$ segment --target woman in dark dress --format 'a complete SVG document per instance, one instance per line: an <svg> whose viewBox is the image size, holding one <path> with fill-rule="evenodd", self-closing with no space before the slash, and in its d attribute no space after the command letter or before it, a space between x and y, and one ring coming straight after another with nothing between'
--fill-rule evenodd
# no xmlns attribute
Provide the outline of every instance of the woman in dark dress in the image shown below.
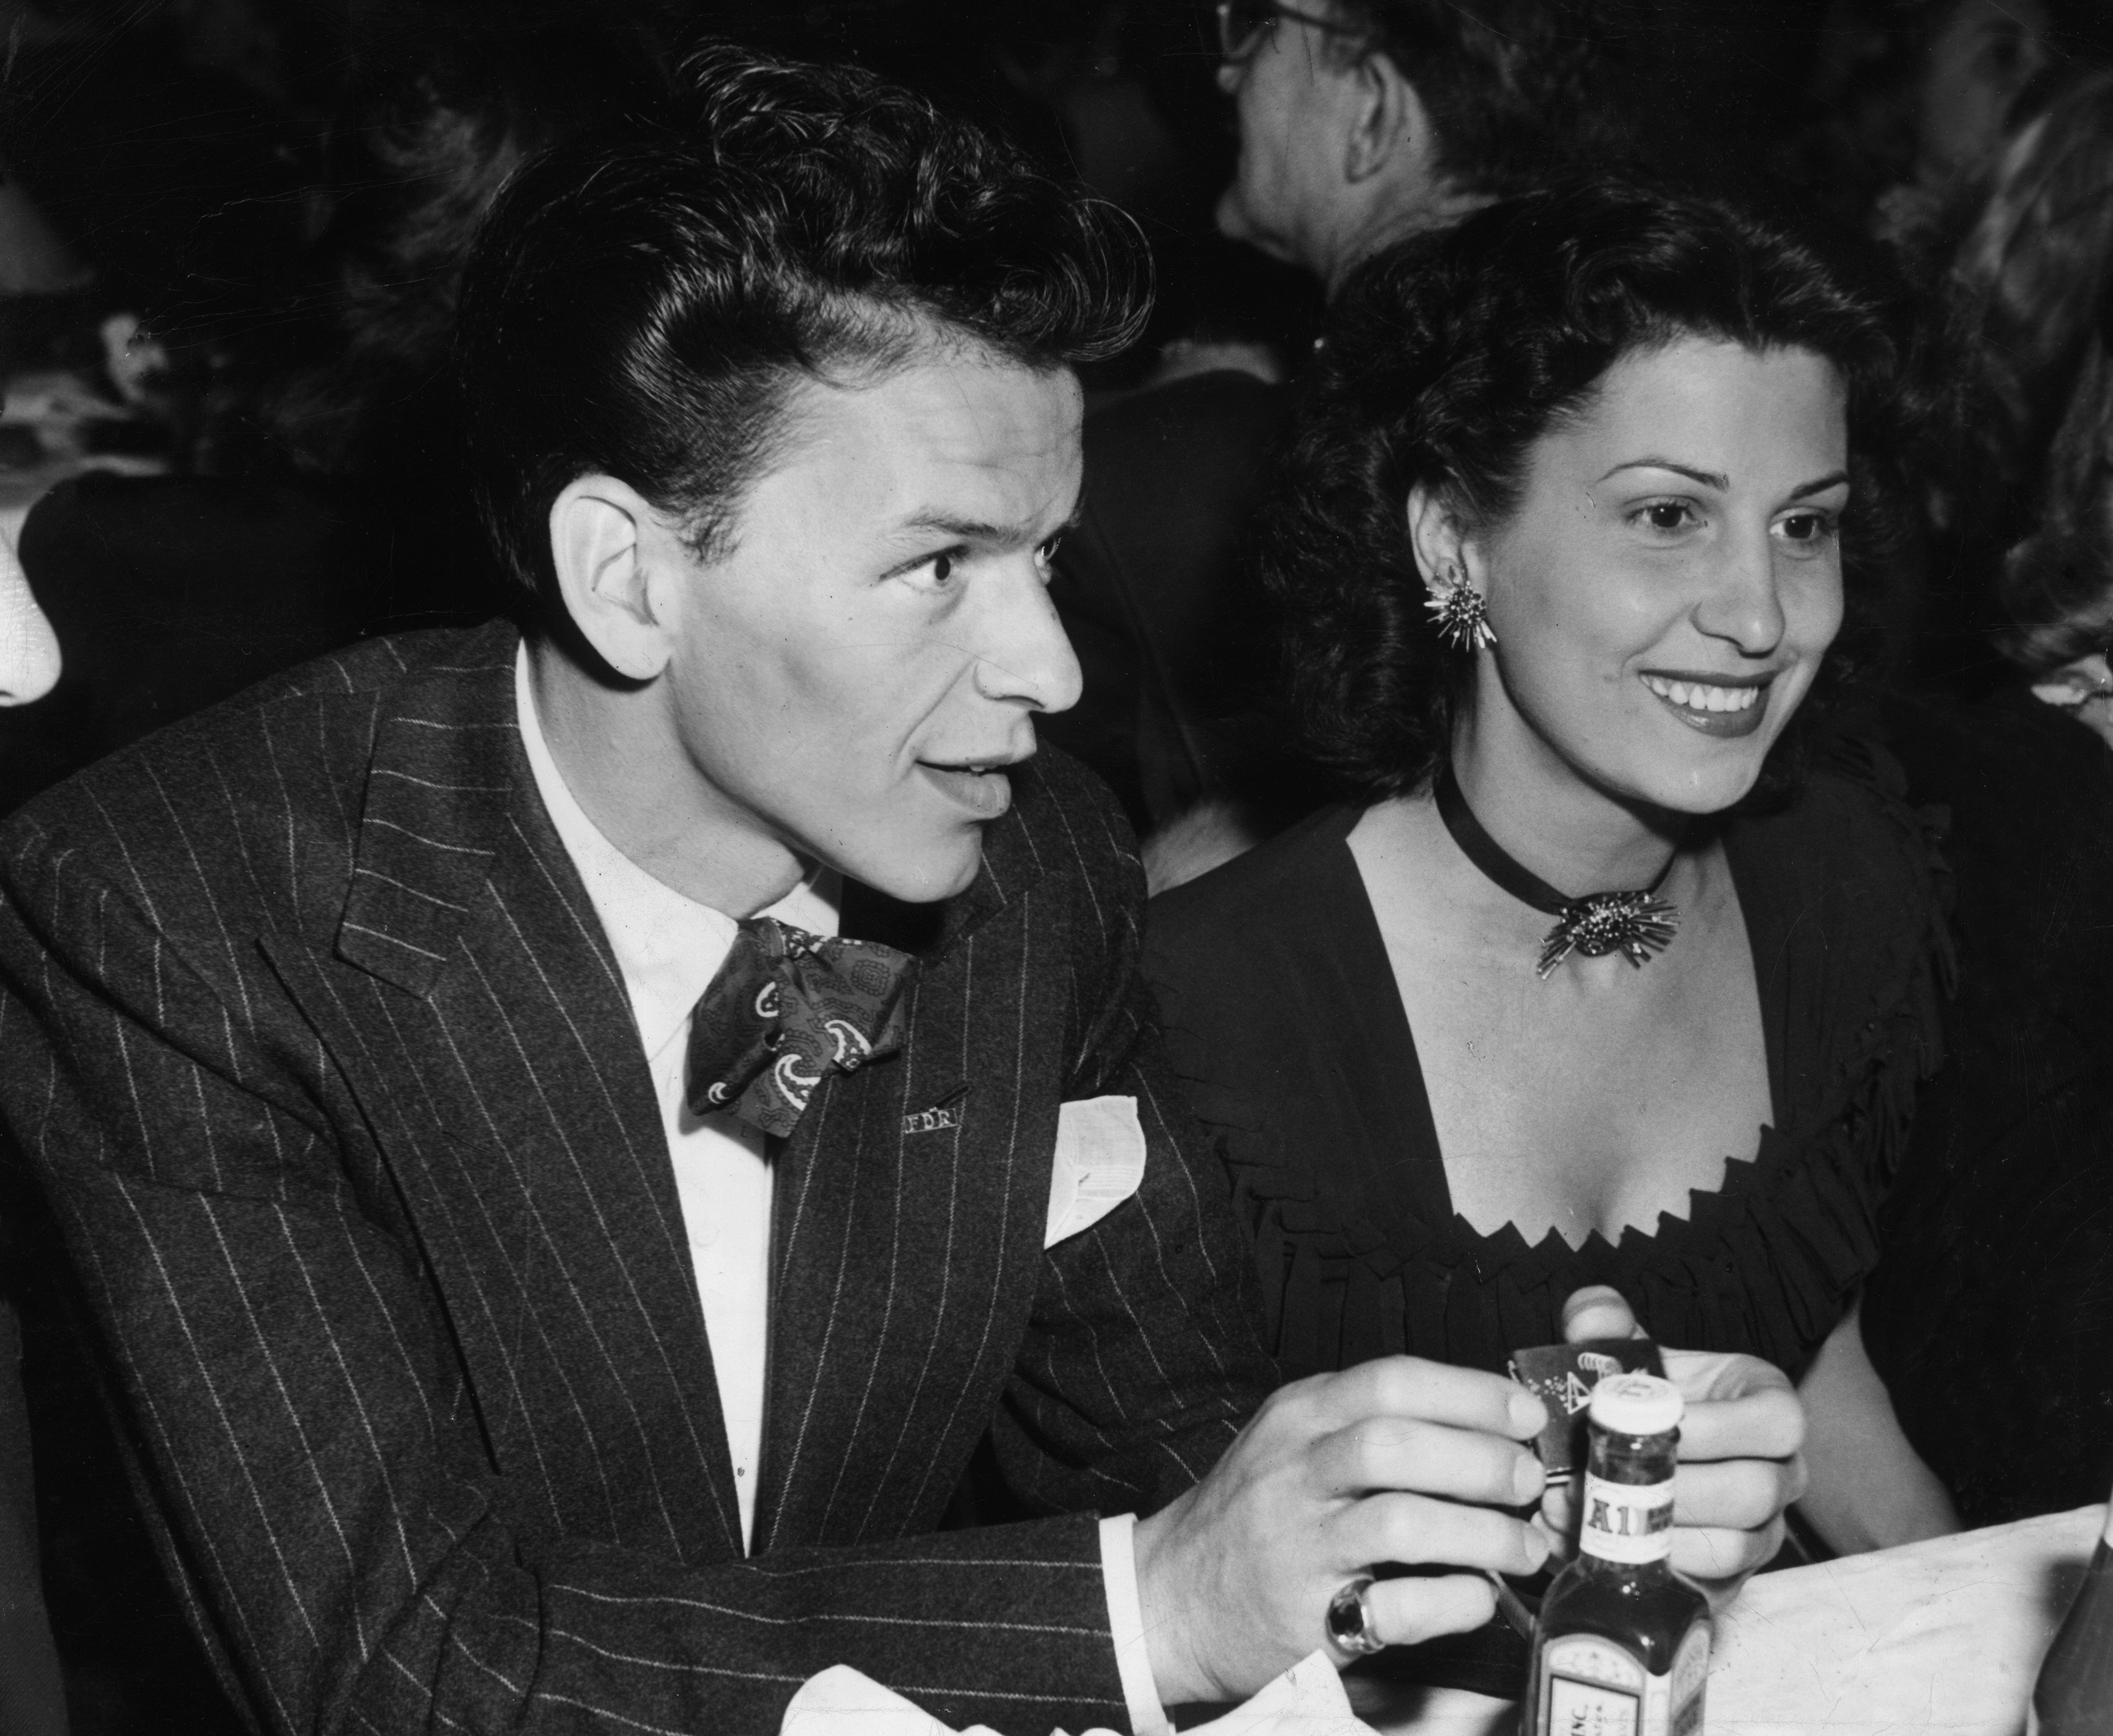
<svg viewBox="0 0 2113 1736"><path fill-rule="evenodd" d="M1935 1066L1945 946L1940 863L1882 756L1841 752L1805 767L1789 725L1859 638L1907 394L1887 321L1800 247L1716 205L1599 187L1514 200L1372 261L1339 299L1266 520L1262 560L1283 614L1295 711L1310 752L1339 778L1348 799L1153 905L1149 947L1175 1058L1217 1141L1247 1222L1287 1377L1397 1352L1501 1371L1517 1349L1562 1341L1572 1297L1609 1285L1668 1357L1693 1403L1683 1446L1682 1469L1675 1564L1732 1578L1765 1560L1805 1480L1790 1441L1741 1439L1737 1397L1798 1383L1808 1420L1806 1510L1823 1534L1932 1535L1955 1524L1943 1490L1909 1449L1857 1338L1857 1286L1876 1258L1873 1223L1923 1077ZM1782 1459L1771 1506L1750 1460Z"/></svg>

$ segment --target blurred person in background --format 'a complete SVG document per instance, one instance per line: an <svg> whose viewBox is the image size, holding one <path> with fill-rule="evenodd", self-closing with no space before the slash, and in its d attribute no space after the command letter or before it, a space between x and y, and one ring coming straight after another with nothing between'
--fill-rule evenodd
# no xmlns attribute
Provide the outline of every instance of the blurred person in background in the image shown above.
<svg viewBox="0 0 2113 1736"><path fill-rule="evenodd" d="M63 1692L42 1590L30 1438L21 1384L22 1336L13 1302L14 1274L9 1273L0 1304L0 1728L16 1736L65 1736ZM15 544L28 502L8 500L0 478L0 712L33 704L48 693L59 675L59 646L15 556ZM9 298L64 284L77 273L77 263L69 259L18 189L0 179L0 318Z"/></svg>
<svg viewBox="0 0 2113 1736"><path fill-rule="evenodd" d="M34 595L14 550L15 528L7 521L11 514L0 512L0 708L29 705L47 695L59 679L61 659L57 638Z"/></svg>
<svg viewBox="0 0 2113 1736"><path fill-rule="evenodd" d="M2100 1500L2113 1478L2113 1223L2104 1207L2113 1160L2113 754L2106 751L2106 651L2113 626L2113 71L2088 70L2043 82L2022 101L1937 253L1957 299L1973 436L1948 507L1961 529L1965 624L2003 656L1978 661L1963 634L1956 660L1985 691L1967 705L1891 696L1882 719L1919 798L1947 809L1961 984L1946 1017L1948 1062L1924 1096L1887 1219L1886 1254L1866 1295L1865 1339L1910 1440L1950 1487L1968 1524L1997 1523Z"/></svg>
<svg viewBox="0 0 2113 1736"><path fill-rule="evenodd" d="M1913 112L1914 180L1934 190L1960 180L1981 178L2013 135L2019 103L2038 87L2106 61L2113 53L2113 19L2100 0L1925 0L1918 19L1923 38Z"/></svg>
<svg viewBox="0 0 2113 1736"><path fill-rule="evenodd" d="M1233 179L1218 201L1217 222L1224 233L1303 267L1333 292L1356 263L1395 240L1451 222L1490 199L1541 186L1561 174L1626 156L1635 143L1622 98L1628 57L1640 51L1634 10L1604 0L1522 4L1508 0L1319 0L1312 5L1278 5L1275 0L1222 0L1215 9L1221 62L1217 82L1234 103L1240 149Z"/></svg>
<svg viewBox="0 0 2113 1736"><path fill-rule="evenodd" d="M91 307L133 288L163 363L153 394L167 441L158 462L54 480L23 530L21 555L66 649L70 679L49 715L11 731L0 762L0 808L103 753L280 669L366 634L479 619L497 608L459 466L459 431L447 374L455 283L475 226L505 178L539 148L650 106L664 87L667 43L652 23L622 8L582 21L568 7L545 6L493 21L441 9L412 17L377 10L363 19L308 171L301 227L263 268L219 250L211 225L190 239L192 276L235 278L234 313L146 277L122 253L99 267ZM96 209L94 178L46 142L75 216ZM93 395L124 403L118 357L75 367Z"/></svg>
<svg viewBox="0 0 2113 1736"><path fill-rule="evenodd" d="M2113 742L2106 648L2113 640L2113 69L2083 75L2011 131L1953 265L1987 414L1975 420L1978 450L1986 455L1985 489L1969 503L1986 518L1992 594L1983 606L1997 646L2032 683L2036 697L2065 710Z"/></svg>
<svg viewBox="0 0 2113 1736"><path fill-rule="evenodd" d="M39 471L44 445L34 428L0 416L0 706L20 706L44 697L58 678L60 647L33 594L16 555L16 546L30 506L44 483ZM0 318L3 318L25 297L62 295L82 286L90 275L84 263L60 240L20 185L11 180L0 161Z"/></svg>
<svg viewBox="0 0 2113 1736"><path fill-rule="evenodd" d="M2104 61L2113 53L2113 15L2097 0L1827 0L1819 18L1802 85L1803 113L1773 144L1768 170L1805 206L1841 228L1900 233L1923 224L1962 184L1978 189L2003 146L2015 106L2038 87Z"/></svg>
<svg viewBox="0 0 2113 1736"><path fill-rule="evenodd" d="M1593 163L1618 164L1634 148L1630 98L1655 59L1644 10L1616 0L1317 0L1295 5L1227 0L1211 11L1220 88L1231 101L1239 153L1216 208L1221 231L1302 269L1330 291L1358 262L1389 243ZM1257 706L1268 665L1257 600L1239 572L1242 537L1260 477L1289 410L1289 387L1244 368L1204 371L1116 402L1088 419L1084 516L1059 550L1056 597L1087 670L1087 697L1052 737L1093 764L1115 787L1143 835L1154 887L1175 884L1252 843L1314 800L1307 767L1285 757L1283 734Z"/></svg>

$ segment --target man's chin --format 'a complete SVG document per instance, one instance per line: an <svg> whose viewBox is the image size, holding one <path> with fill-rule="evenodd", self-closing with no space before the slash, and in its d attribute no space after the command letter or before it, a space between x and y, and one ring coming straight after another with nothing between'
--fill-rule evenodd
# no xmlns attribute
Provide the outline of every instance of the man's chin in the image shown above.
<svg viewBox="0 0 2113 1736"><path fill-rule="evenodd" d="M1214 219L1218 232L1227 239L1268 250L1243 200L1239 184L1236 180L1224 189L1215 208Z"/></svg>
<svg viewBox="0 0 2113 1736"><path fill-rule="evenodd" d="M942 847L875 851L862 861L842 864L842 872L876 891L904 902L922 904L942 902L965 892L979 874L982 862L982 829L979 825L968 828L965 838Z"/></svg>
<svg viewBox="0 0 2113 1736"><path fill-rule="evenodd" d="M1240 185L1236 180L1224 190L1215 208L1214 223L1219 233L1227 239L1245 244L1275 259L1294 265L1300 263L1291 249L1274 238L1254 221L1242 198Z"/></svg>

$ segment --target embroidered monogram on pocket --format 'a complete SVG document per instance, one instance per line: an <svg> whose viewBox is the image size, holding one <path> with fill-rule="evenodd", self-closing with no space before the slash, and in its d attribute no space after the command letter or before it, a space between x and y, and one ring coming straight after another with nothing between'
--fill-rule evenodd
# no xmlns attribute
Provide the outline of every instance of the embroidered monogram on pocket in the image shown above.
<svg viewBox="0 0 2113 1736"><path fill-rule="evenodd" d="M961 1126L962 1103L968 1088L965 1083L953 1089L929 1108L904 1115L902 1124L902 1135L906 1135L958 1129Z"/></svg>
<svg viewBox="0 0 2113 1736"><path fill-rule="evenodd" d="M954 1108L936 1106L933 1108L905 1115L901 1130L906 1135L955 1129L961 1126L958 1111Z"/></svg>

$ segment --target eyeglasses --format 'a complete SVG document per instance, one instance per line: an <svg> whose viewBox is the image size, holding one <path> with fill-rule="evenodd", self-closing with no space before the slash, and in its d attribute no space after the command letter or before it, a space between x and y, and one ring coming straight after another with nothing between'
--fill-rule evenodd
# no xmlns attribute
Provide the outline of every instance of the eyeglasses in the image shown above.
<svg viewBox="0 0 2113 1736"><path fill-rule="evenodd" d="M1362 34L1353 27L1271 0L1217 0L1215 9L1221 55L1229 63L1244 61L1257 49L1264 34L1274 29L1280 21L1288 19L1328 34L1350 37Z"/></svg>

